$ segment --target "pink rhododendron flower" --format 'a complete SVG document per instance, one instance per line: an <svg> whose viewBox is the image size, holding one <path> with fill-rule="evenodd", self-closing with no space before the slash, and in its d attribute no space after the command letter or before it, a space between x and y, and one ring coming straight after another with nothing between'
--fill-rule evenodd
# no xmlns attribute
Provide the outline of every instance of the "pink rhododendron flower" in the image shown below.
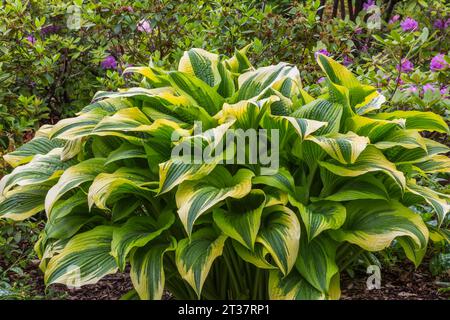
<svg viewBox="0 0 450 320"><path fill-rule="evenodd" d="M152 32L152 29L148 20L142 20L138 23L137 28L137 30L141 32L150 33Z"/></svg>
<svg viewBox="0 0 450 320"><path fill-rule="evenodd" d="M401 64L397 65L396 68L398 71L408 73L413 71L414 70L414 66L412 62L405 58L404 57L401 61Z"/></svg>
<svg viewBox="0 0 450 320"><path fill-rule="evenodd" d="M439 54L432 58L432 59L430 63L430 70L433 71L439 71L444 69L448 67L449 65L446 60L445 62L444 55L444 54Z"/></svg>

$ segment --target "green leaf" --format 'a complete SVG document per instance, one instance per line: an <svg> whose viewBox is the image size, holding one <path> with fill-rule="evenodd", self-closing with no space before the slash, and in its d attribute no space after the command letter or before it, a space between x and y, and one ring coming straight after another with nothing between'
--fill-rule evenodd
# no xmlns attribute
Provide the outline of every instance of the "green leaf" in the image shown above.
<svg viewBox="0 0 450 320"><path fill-rule="evenodd" d="M89 284L93 284L105 276L117 272L117 266L114 259L110 254L112 236L114 227L108 226L99 226L89 231L76 235L71 239L60 253L51 258L46 269L44 278L46 285L56 283L60 283L69 286L78 287Z"/></svg>
<svg viewBox="0 0 450 320"><path fill-rule="evenodd" d="M403 190L405 187L406 181L402 172L397 170L394 164L388 161L382 153L374 147L368 146L361 154L355 164L343 165L337 162L331 162L319 161L319 165L325 168L335 174L340 176L351 177L355 177L371 172L381 171L391 177L398 185Z"/></svg>
<svg viewBox="0 0 450 320"><path fill-rule="evenodd" d="M297 201L293 197L289 196L289 202L294 206L298 208L300 213L301 218L306 228L309 242L325 230L334 229L339 229L344 223L346 216L346 211L344 206L340 203L329 201L319 201L306 206Z"/></svg>
<svg viewBox="0 0 450 320"><path fill-rule="evenodd" d="M263 212L263 220L256 242L261 243L271 255L274 261L282 273L288 275L295 263L297 257L300 237L300 224L294 212L288 208L280 205L265 208Z"/></svg>
<svg viewBox="0 0 450 320"><path fill-rule="evenodd" d="M210 115L215 115L221 108L224 102L224 98L221 96L212 88L206 83L198 78L182 72L175 71L168 72L169 80L174 88L182 95L188 98L191 104L200 106Z"/></svg>
<svg viewBox="0 0 450 320"><path fill-rule="evenodd" d="M43 183L57 178L62 174L64 170L68 168L76 162L72 161L61 161L60 156L61 156L62 148L57 148L44 155L37 155L28 163L15 168L11 173L5 176L0 181L0 194L6 192L17 185L23 186Z"/></svg>
<svg viewBox="0 0 450 320"><path fill-rule="evenodd" d="M337 244L327 237L328 236L321 236L309 241L303 236L301 240L300 245L299 255L296 262L296 269L311 285L321 292L328 294L331 281L334 275L340 271L335 261L336 250Z"/></svg>
<svg viewBox="0 0 450 320"><path fill-rule="evenodd" d="M116 260L120 270L124 270L126 264L126 260L129 253L133 248L145 246L147 243L161 235L163 231L167 230L175 221L175 215L169 210L162 213L157 222L151 216L142 216L132 217L127 220L125 224L120 227L115 229L113 233L113 237L111 245L111 254Z"/></svg>
<svg viewBox="0 0 450 320"><path fill-rule="evenodd" d="M448 126L441 116L432 112L412 111L396 111L388 113L379 113L374 116L374 118L379 119L389 120L398 119L406 119L406 128L411 129L433 131L444 133L449 133L449 129Z"/></svg>
<svg viewBox="0 0 450 320"><path fill-rule="evenodd" d="M69 191L74 189L80 186L84 183L93 181L96 176L104 170L105 158L92 158L84 161L69 168L63 173L58 181L49 191L45 199L45 208L48 216L51 216L52 208L56 201Z"/></svg>
<svg viewBox="0 0 450 320"><path fill-rule="evenodd" d="M374 177L369 175L364 175L356 179L352 179L345 183L337 190L333 193L329 195L324 197L323 200L327 200L340 202L353 200L366 199L375 199L388 200L389 196L386 189L381 181ZM315 201L320 199L311 199Z"/></svg>
<svg viewBox="0 0 450 320"><path fill-rule="evenodd" d="M295 194L295 184L294 179L288 169L281 167L275 174L269 175L260 175L253 178L253 184L258 185L260 184L270 186L278 189L289 194Z"/></svg>
<svg viewBox="0 0 450 320"><path fill-rule="evenodd" d="M293 80L297 85L301 83L298 69L294 66L286 63L278 63L280 64L259 68L257 70L245 72L238 77L238 84L239 90L236 97L235 102L243 100L247 100L252 98L258 96L266 90L273 87L278 88L288 79Z"/></svg>
<svg viewBox="0 0 450 320"><path fill-rule="evenodd" d="M183 182L178 188L176 195L176 199L178 210L178 214L188 234L191 234L195 221L204 213L229 197L237 199L244 197L251 191L251 180L254 175L253 172L247 169L240 169L234 177L223 166L219 166L207 176L200 180Z"/></svg>
<svg viewBox="0 0 450 320"><path fill-rule="evenodd" d="M63 142L59 140L51 140L46 137L36 137L32 139L32 140L13 151L3 156L4 160L10 165L14 167L27 163L32 160L35 155L44 155L48 153L52 150L63 146Z"/></svg>
<svg viewBox="0 0 450 320"><path fill-rule="evenodd" d="M269 280L268 284L269 298L271 300L323 300L326 298L324 294L316 289L306 281L295 269L286 276L284 276L281 272L274 270L269 272Z"/></svg>
<svg viewBox="0 0 450 320"><path fill-rule="evenodd" d="M130 275L133 285L141 300L158 300L162 298L165 284L165 275L163 263L164 254L169 251L174 251L176 248L176 242L174 238L171 238L171 243L156 243L152 242L146 246L135 250L131 255L130 261L131 267Z"/></svg>
<svg viewBox="0 0 450 320"><path fill-rule="evenodd" d="M214 221L224 234L237 241L251 250L253 250L255 242L260 226L262 213L265 203L266 198L264 192L260 190L252 190L248 195L240 199L232 200L227 203L228 207L228 210L218 208L213 211L213 215Z"/></svg>
<svg viewBox="0 0 450 320"><path fill-rule="evenodd" d="M343 107L337 103L333 103L327 100L317 99L305 105L294 111L291 115L292 117L306 119L315 120L328 123L327 126L323 127L315 132L316 135L324 135L330 133L338 133L339 131L341 119L343 111Z"/></svg>
<svg viewBox="0 0 450 320"><path fill-rule="evenodd" d="M44 209L44 200L47 193L51 186L51 185L43 183L44 184L20 186L0 196L0 218L8 218L19 221L28 218Z"/></svg>
<svg viewBox="0 0 450 320"><path fill-rule="evenodd" d="M406 188L407 191L416 195L424 199L427 203L433 207L436 213L438 220L439 227L445 219L446 215L450 210L449 195L439 193L431 189L417 184L413 181L408 181Z"/></svg>
<svg viewBox="0 0 450 320"><path fill-rule="evenodd" d="M218 235L210 228L203 228L193 233L191 237L180 240L176 250L175 260L178 271L183 279L187 281L200 298L202 288L208 274L215 259L222 255L223 249L227 236L223 235Z"/></svg>
<svg viewBox="0 0 450 320"><path fill-rule="evenodd" d="M344 164L352 164L356 161L360 154L364 151L366 147L370 142L368 138L360 136L350 131L345 134L336 133L323 136L312 136L307 139L313 142L320 146L321 148L333 158Z"/></svg>
<svg viewBox="0 0 450 320"><path fill-rule="evenodd" d="M90 111L73 118L69 118L61 120L52 128L49 138L54 139L56 138L66 140L73 140L89 135L97 124L106 116L107 116L107 112L101 109L94 109Z"/></svg>
<svg viewBox="0 0 450 320"><path fill-rule="evenodd" d="M355 244L368 251L377 251L382 250L389 246L396 237L407 236L413 240L419 248L423 248L427 246L428 238L428 230L421 217L403 205L396 201L370 200L359 200L349 202L346 206L347 216L346 220L341 229L329 232L333 238L338 241L346 241Z"/></svg>
<svg viewBox="0 0 450 320"><path fill-rule="evenodd" d="M218 86L222 79L218 69L219 61L219 55L211 53L202 49L194 48L187 51L185 51L179 62L178 71L185 73L191 76L194 76L198 78L203 81L211 87L215 87Z"/></svg>
<svg viewBox="0 0 450 320"><path fill-rule="evenodd" d="M139 169L131 169L126 167L122 167L113 173L102 173L96 176L96 177L89 188L88 195L88 203L90 209L95 204L100 209L107 210L107 204L111 204L131 194L148 199L152 199L155 193L155 191L147 187L150 183L146 175L148 174L145 170Z"/></svg>

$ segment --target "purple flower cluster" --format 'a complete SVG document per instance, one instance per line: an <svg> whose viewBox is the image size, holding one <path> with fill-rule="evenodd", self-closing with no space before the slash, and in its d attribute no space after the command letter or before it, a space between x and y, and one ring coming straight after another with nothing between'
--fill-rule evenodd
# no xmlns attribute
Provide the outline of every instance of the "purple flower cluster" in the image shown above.
<svg viewBox="0 0 450 320"><path fill-rule="evenodd" d="M363 5L363 10L368 11L371 7L375 5L375 0L367 0Z"/></svg>
<svg viewBox="0 0 450 320"><path fill-rule="evenodd" d="M42 37L43 36L56 33L61 29L61 27L56 25L50 25L43 27L40 32L41 32Z"/></svg>
<svg viewBox="0 0 450 320"><path fill-rule="evenodd" d="M117 63L116 59L112 56L111 55L107 57L101 62L101 67L104 69L116 69L117 67Z"/></svg>
<svg viewBox="0 0 450 320"><path fill-rule="evenodd" d="M343 65L347 67L348 66L353 63L353 61L348 55L344 55L343 60Z"/></svg>
<svg viewBox="0 0 450 320"><path fill-rule="evenodd" d="M36 38L32 35L30 35L25 38L33 45L36 43Z"/></svg>
<svg viewBox="0 0 450 320"><path fill-rule="evenodd" d="M404 57L401 61L401 63L396 66L396 68L399 72L403 72L408 73L413 71L414 70L414 66L412 62L405 58Z"/></svg>
<svg viewBox="0 0 450 320"><path fill-rule="evenodd" d="M402 90L404 90L410 93L420 95L426 94L429 90L432 93L436 93L439 89L439 93L443 96L447 95L448 91L448 86L444 86L440 87L436 84L431 83L427 83L420 88L422 90L419 90L418 86L411 84L406 87L402 88Z"/></svg>
<svg viewBox="0 0 450 320"><path fill-rule="evenodd" d="M445 62L444 55L445 54L439 54L432 58L432 59L430 63L430 70L433 71L439 71L447 68L449 65L446 60Z"/></svg>
<svg viewBox="0 0 450 320"><path fill-rule="evenodd" d="M408 17L400 23L400 25L403 31L407 32L408 31L415 31L417 30L419 25L417 21L410 17Z"/></svg>
<svg viewBox="0 0 450 320"><path fill-rule="evenodd" d="M434 28L441 30L443 30L447 29L450 25L450 18L446 19L439 19L435 20L434 25L433 23Z"/></svg>
<svg viewBox="0 0 450 320"><path fill-rule="evenodd" d="M317 51L316 51L314 55L317 60L318 55L321 54L325 55L326 56L330 56L330 53L326 50L328 49L321 49Z"/></svg>

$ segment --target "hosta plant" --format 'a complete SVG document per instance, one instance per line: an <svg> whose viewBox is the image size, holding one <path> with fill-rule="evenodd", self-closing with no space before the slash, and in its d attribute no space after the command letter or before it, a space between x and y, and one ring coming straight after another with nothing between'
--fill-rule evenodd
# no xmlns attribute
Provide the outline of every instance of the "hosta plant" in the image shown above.
<svg viewBox="0 0 450 320"><path fill-rule="evenodd" d="M15 169L0 181L0 217L21 220L45 211L47 222L35 247L47 285L55 283L77 286L94 283L106 275L120 271L129 271L134 288L127 298L160 299L166 287L177 299L339 299L339 273L359 254L383 250L395 241L403 247L407 257L417 265L422 261L430 236L444 237L440 229L449 209L448 197L427 187L427 175L449 171L450 161L444 154L450 150L446 146L421 136L420 131L448 132L447 124L434 113L413 111L378 112L385 100L372 86L362 84L344 67L325 55L318 54L317 61L327 78L327 93L314 99L303 88L297 67L285 63L254 69L247 58L245 48L228 58L196 48L185 52L176 71L165 71L154 66L130 68L126 71L143 75L141 86L114 92L101 92L75 117L42 127L31 141L4 158ZM252 154L255 143L262 144L251 139L249 131L265 136L271 154ZM435 219L426 224L411 207L423 203L433 208ZM209 160L196 161L173 150L197 150ZM230 129L245 135L227 141Z"/></svg>

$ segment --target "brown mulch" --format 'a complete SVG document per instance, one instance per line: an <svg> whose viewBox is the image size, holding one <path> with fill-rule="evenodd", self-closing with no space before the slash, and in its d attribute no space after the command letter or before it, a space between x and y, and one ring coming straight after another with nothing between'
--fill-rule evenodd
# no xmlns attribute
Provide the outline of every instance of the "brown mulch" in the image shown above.
<svg viewBox="0 0 450 320"><path fill-rule="evenodd" d="M369 275L361 271L357 272L354 278L350 278L347 273L341 273L341 286L342 294L341 299L346 300L446 300L450 299L450 292L439 292L439 288L443 288L442 283L450 283L450 275L446 274L436 277L432 276L429 271L426 263L422 264L416 271L413 265L406 263L405 264L392 266L381 270L381 289L366 290L366 280ZM49 299L80 300L118 300L132 288L131 280L127 272L107 276L101 280L96 284L84 286L78 289L69 289L63 285L55 284L45 289L42 272L38 268L36 263L29 265L24 271L34 296ZM17 281L23 281L19 275L10 276L10 283ZM170 299L170 294L166 293L163 299Z"/></svg>
<svg viewBox="0 0 450 320"><path fill-rule="evenodd" d="M369 290L367 288L366 281L370 274L366 274L360 271L356 274L354 279L350 278L347 273L341 273L341 299L346 300L450 300L450 292L441 292L438 290L450 286L450 273L444 274L437 277L432 276L428 268L427 262L425 262L416 270L412 264L408 263L387 267L381 269L381 288Z"/></svg>

